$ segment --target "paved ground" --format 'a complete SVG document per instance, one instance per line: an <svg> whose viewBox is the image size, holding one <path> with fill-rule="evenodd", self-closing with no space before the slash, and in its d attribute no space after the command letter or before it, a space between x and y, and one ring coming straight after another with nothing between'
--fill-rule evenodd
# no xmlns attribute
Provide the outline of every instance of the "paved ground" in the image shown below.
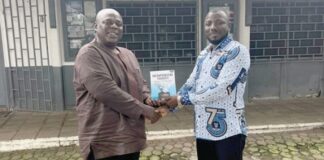
<svg viewBox="0 0 324 160"><path fill-rule="evenodd" d="M318 160L324 160L324 127L319 129L305 131L293 132L285 132L277 133L261 134L253 135L249 136L248 141L246 145L245 155L246 159L257 160Z"/></svg>
<svg viewBox="0 0 324 160"><path fill-rule="evenodd" d="M299 132L259 134L250 134L253 133L264 133L276 131L284 131L300 129L310 129L314 127L324 127L324 98L301 98L303 99L285 100L273 100L253 101L246 105L246 116L249 127L249 137L245 152L245 159L250 160L270 160L289 159L318 160L323 159L324 129ZM79 151L77 146L73 145L78 143L77 132L77 118L74 111L44 113L34 112L6 112L0 111L0 160L8 159L15 160L22 160L26 159L30 160L45 159L51 160L80 159ZM142 153L142 160L166 159L174 160L189 159L196 159L193 135L193 112L192 108L185 108L173 113L171 113L156 124L147 124L148 143L149 147ZM47 148L53 147L49 149L29 150L39 148ZM183 138L185 135L190 138ZM167 139L167 142L161 139ZM52 148L57 146L61 148Z"/></svg>
<svg viewBox="0 0 324 160"><path fill-rule="evenodd" d="M33 139L57 137L68 137L77 135L77 118L74 111L67 111L65 112L53 112L49 113L29 112L14 112L10 113L6 112L0 112L0 141L20 140L25 139ZM324 123L324 98L301 98L303 99L283 100L273 100L253 101L247 104L246 109L246 114L247 122L250 127L259 126L290 124L301 124L319 122ZM193 111L191 106L180 110L174 113L171 113L159 122L153 125L147 124L147 131L167 131L193 129Z"/></svg>
<svg viewBox="0 0 324 160"><path fill-rule="evenodd" d="M249 134L244 154L244 160L324 160L324 128L320 128L318 129L302 131L287 132L260 134ZM192 137L185 138L148 141L148 146L141 154L141 160L197 160L194 138ZM73 145L63 147L55 148L39 149L19 151L9 152L0 152L0 160L81 160L78 146Z"/></svg>

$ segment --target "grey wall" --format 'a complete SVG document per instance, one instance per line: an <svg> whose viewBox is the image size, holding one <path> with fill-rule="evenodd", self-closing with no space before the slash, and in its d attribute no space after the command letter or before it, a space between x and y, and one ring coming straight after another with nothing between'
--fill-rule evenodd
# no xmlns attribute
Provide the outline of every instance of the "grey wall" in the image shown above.
<svg viewBox="0 0 324 160"><path fill-rule="evenodd" d="M279 0L248 0L252 2L246 8L251 12L246 16L250 17L251 23L250 45L251 59L260 59L260 58L269 60L274 59L293 58L300 57L305 58L307 57L317 59L322 59L323 55L324 23L323 25L324 9L323 11L324 4L324 0L289 0L285 1Z"/></svg>
<svg viewBox="0 0 324 160"><path fill-rule="evenodd" d="M324 64L323 62L322 71L321 84L321 97L324 97Z"/></svg>
<svg viewBox="0 0 324 160"><path fill-rule="evenodd" d="M253 63L249 72L249 79L246 91L248 99L282 99L302 97L316 96L320 91L323 92L323 86L324 82L323 77L324 72L323 70L324 62L318 61L310 61L306 62L288 62L280 63L282 62L272 63ZM192 71L193 67L191 64L187 66L176 66L154 67L142 67L144 78L149 81L149 71L158 70L165 70L174 69L176 74L176 81L177 89L179 89L186 80ZM66 109L72 109L75 103L75 99L72 82L73 68L72 66L64 66L63 69L64 102Z"/></svg>
<svg viewBox="0 0 324 160"><path fill-rule="evenodd" d="M251 59L253 63L250 73L248 90L250 99L259 98L285 98L313 96L323 91L323 86L324 82L323 78L324 74L323 56L324 50L323 46L324 40L324 28L323 21L324 13L323 9L324 4L324 0L288 0L284 1L280 0L247 0L247 19L246 24L250 26L251 31L250 36L250 49Z"/></svg>
<svg viewBox="0 0 324 160"><path fill-rule="evenodd" d="M8 96L8 102L10 106L13 109L17 111L38 111L42 112L55 111L64 111L63 94L62 74L61 67L12 67L10 68L5 68L5 77L7 78L8 86L9 90L7 96L10 92L14 95ZM0 94L4 94L7 90L4 90L4 92L0 89ZM0 79L4 79L1 76ZM8 74L11 73L11 75Z"/></svg>
<svg viewBox="0 0 324 160"><path fill-rule="evenodd" d="M249 98L274 97L278 97L280 92L280 65L270 64L252 64L249 73L248 86Z"/></svg>
<svg viewBox="0 0 324 160"><path fill-rule="evenodd" d="M73 108L75 104L75 96L73 86L73 66L64 66L62 67L63 79L63 91L64 95L63 97L64 101L65 109L73 109Z"/></svg>
<svg viewBox="0 0 324 160"><path fill-rule="evenodd" d="M52 88L53 98L52 100L54 105L55 111L63 111L65 109L64 104L64 100L63 98L64 94L63 90L64 88L63 84L62 67L52 67L52 71L53 76L52 80Z"/></svg>
<svg viewBox="0 0 324 160"><path fill-rule="evenodd" d="M309 61L307 62L288 62L280 63L282 62L274 63L260 63L252 64L249 74L249 83L248 87L249 99L259 99L280 98L282 99L298 97L303 97L316 96L324 88L320 86L323 85L323 62L319 61Z"/></svg>
<svg viewBox="0 0 324 160"><path fill-rule="evenodd" d="M6 80L4 64L4 61L3 52L2 41L0 37L0 106L8 105L7 104L7 95ZM0 32L0 36L1 38L1 34Z"/></svg>

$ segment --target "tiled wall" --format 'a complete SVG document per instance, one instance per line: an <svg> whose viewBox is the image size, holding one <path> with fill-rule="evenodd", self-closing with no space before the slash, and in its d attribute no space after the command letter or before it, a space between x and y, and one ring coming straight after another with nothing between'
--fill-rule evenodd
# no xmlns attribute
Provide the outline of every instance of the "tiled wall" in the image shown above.
<svg viewBox="0 0 324 160"><path fill-rule="evenodd" d="M50 62L50 58L48 47L49 42L48 37L46 16L46 2L43 0L35 1L16 1L4 0L2 4L4 22L0 25L5 29L0 32L6 38L2 40L7 42L3 44L4 50L6 67L5 71L8 85L7 89L8 101L10 109L28 111L56 111L53 92L54 81L52 75L53 71Z"/></svg>
<svg viewBox="0 0 324 160"><path fill-rule="evenodd" d="M124 24L124 34L120 45L132 50L136 55L142 65L147 65L151 64L154 65L191 63L195 60L196 44L196 29L195 25L196 19L196 2L156 2L152 1L142 2L133 2L135 1L127 2L118 2L108 2L107 6L115 9L119 11L123 18Z"/></svg>
<svg viewBox="0 0 324 160"><path fill-rule="evenodd" d="M252 1L252 21L250 37L251 59L263 59L267 60L272 59L299 59L303 58L312 59L323 59L324 22L324 1L313 0L305 1L297 1L293 0L285 1L268 1L270 0L258 1Z"/></svg>
<svg viewBox="0 0 324 160"><path fill-rule="evenodd" d="M45 6L44 1L27 1L25 2L21 1L17 1L3 0L3 10L4 22L3 26L6 30L1 33L5 35L7 44L4 53L7 54L8 59L5 59L7 65L10 65L11 67L36 66L45 66L49 65L47 46L47 33L45 29L46 25L45 19L46 15L44 8Z"/></svg>

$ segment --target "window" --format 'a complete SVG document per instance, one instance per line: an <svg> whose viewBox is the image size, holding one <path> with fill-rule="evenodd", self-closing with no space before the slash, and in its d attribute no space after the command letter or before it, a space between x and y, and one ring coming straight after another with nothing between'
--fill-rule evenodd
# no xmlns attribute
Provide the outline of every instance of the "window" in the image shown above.
<svg viewBox="0 0 324 160"><path fill-rule="evenodd" d="M156 1L107 1L107 7L116 9L123 17L124 25L124 32L123 39L121 40L119 45L127 48L133 51L138 59L141 65L163 65L190 64L194 63L196 55L196 1L170 1L166 2Z"/></svg>
<svg viewBox="0 0 324 160"><path fill-rule="evenodd" d="M89 42L93 39L94 35L94 25L96 13L96 4L94 0L66 0L64 4L63 11L64 18L63 22L64 26L63 29L64 33L65 57L65 61L74 61L76 55L80 48L85 44Z"/></svg>

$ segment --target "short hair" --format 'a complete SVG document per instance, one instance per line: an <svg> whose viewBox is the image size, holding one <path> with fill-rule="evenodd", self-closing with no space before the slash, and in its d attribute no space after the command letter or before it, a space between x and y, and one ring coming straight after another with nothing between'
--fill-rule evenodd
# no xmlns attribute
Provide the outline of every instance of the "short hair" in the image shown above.
<svg viewBox="0 0 324 160"><path fill-rule="evenodd" d="M221 12L225 13L225 14L227 17L227 22L230 23L230 10L224 7L216 7L218 8L214 8L210 10L209 11L206 16L210 14L216 14Z"/></svg>
<svg viewBox="0 0 324 160"><path fill-rule="evenodd" d="M213 13L214 14L220 12L224 12L229 18L230 14L230 10L225 7L215 7L217 8L212 8L211 11L210 9L208 13Z"/></svg>

